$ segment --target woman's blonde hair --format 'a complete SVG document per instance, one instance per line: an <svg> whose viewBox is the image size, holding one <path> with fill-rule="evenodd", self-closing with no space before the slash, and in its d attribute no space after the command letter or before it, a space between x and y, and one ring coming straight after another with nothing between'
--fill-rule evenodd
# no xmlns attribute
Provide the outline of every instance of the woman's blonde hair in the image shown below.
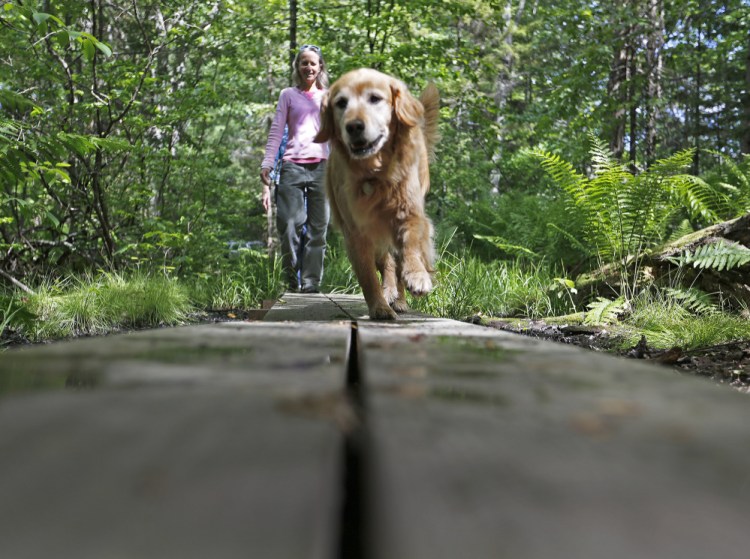
<svg viewBox="0 0 750 559"><path fill-rule="evenodd" d="M323 57L321 50L318 46L305 44L300 47L293 61L293 82L298 86L303 85L303 79L300 74L300 59L302 54L307 51L311 51L318 55L320 70L316 80L317 86L321 89L327 89L329 84L329 78L327 70L327 66Z"/></svg>

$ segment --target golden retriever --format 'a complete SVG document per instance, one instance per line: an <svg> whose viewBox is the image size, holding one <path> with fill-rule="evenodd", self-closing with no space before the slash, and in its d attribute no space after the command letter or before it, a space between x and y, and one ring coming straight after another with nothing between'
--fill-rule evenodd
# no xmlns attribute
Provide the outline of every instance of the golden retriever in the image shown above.
<svg viewBox="0 0 750 559"><path fill-rule="evenodd" d="M349 257L367 303L370 319L396 319L396 312L407 312L405 289L417 297L431 291L434 256L432 223L424 213L424 198L429 189L429 163L438 134L439 95L435 85L429 84L418 101L402 81L372 69L358 69L345 74L330 87L321 105L321 126L315 142L330 142L331 151L326 170L326 187L334 220L343 232ZM380 272L382 287L379 283L376 270Z"/></svg>

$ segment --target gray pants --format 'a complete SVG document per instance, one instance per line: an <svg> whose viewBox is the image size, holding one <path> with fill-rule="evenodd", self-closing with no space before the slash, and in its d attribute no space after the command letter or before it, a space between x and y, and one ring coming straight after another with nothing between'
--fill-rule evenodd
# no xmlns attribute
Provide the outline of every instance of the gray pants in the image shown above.
<svg viewBox="0 0 750 559"><path fill-rule="evenodd" d="M318 288L321 282L326 244L326 236L330 213L324 187L325 161L309 164L297 164L286 161L282 164L279 182L276 192L277 220L285 278L292 288L299 287L298 272L302 288ZM300 247L303 227L305 225L305 239L304 246Z"/></svg>

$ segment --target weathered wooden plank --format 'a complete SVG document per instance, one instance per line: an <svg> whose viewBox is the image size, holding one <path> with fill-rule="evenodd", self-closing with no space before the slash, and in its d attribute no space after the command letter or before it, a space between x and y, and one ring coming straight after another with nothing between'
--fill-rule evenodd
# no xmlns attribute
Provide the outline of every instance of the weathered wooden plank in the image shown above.
<svg viewBox="0 0 750 559"><path fill-rule="evenodd" d="M472 557L575 558L665 558L746 557L750 494L750 404L746 397L711 384L646 365L466 325L436 321L387 324L359 322L368 399L367 420L371 457L369 501L372 558L404 559Z"/></svg>
<svg viewBox="0 0 750 559"><path fill-rule="evenodd" d="M369 322L362 298L351 296L288 296L294 305L263 323L236 323L152 331L3 353L0 362L0 550L12 557L330 557L336 555L338 533L346 527L352 548L368 551L368 559L483 557L744 557L750 483L747 398L719 387L639 364L450 321L407 315L394 322ZM350 319L359 321L365 421L359 431L342 391ZM338 507L344 501L364 524L348 526ZM341 496L339 484L345 480L349 493Z"/></svg>
<svg viewBox="0 0 750 559"><path fill-rule="evenodd" d="M0 458L0 556L18 558L191 557L331 557L335 548L341 442L339 423L346 420L347 408L341 392L349 328L345 325L318 325L315 329L293 324L234 323L161 330L64 343L4 353L0 359Z"/></svg>
<svg viewBox="0 0 750 559"><path fill-rule="evenodd" d="M307 294L285 293L267 314L264 318L264 322L293 321L297 322L342 321L348 321L354 318L348 311L352 309L350 304L346 307L341 305L341 301L356 301L356 304L362 305L364 301L359 297L354 296L322 294Z"/></svg>
<svg viewBox="0 0 750 559"><path fill-rule="evenodd" d="M264 321L269 322L286 321L309 322L326 321L369 320L367 305L361 295L331 293L327 294L307 294L285 293L269 312L265 316ZM410 313L400 316L401 321L417 317L426 318L422 315Z"/></svg>

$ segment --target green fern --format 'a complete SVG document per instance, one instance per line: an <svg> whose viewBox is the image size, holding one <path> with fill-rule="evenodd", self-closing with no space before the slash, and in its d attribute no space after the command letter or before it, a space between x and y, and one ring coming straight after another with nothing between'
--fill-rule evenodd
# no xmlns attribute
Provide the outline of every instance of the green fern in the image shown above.
<svg viewBox="0 0 750 559"><path fill-rule="evenodd" d="M699 289L690 287L692 288L667 288L666 293L670 298L676 302L682 307L695 314L708 314L719 311L711 295Z"/></svg>
<svg viewBox="0 0 750 559"><path fill-rule="evenodd" d="M602 297L598 297L596 301L591 303L586 307L590 310L585 314L584 324L591 325L602 325L611 324L617 322L619 317L625 310L625 299L621 296L614 300L609 299Z"/></svg>
<svg viewBox="0 0 750 559"><path fill-rule="evenodd" d="M580 239L566 230L562 228L556 224L551 222L547 223L547 227L551 228L559 233L568 240L571 244L573 246L584 254L589 254L590 249L582 243Z"/></svg>
<svg viewBox="0 0 750 559"><path fill-rule="evenodd" d="M490 243L499 249L514 255L522 257L527 257L539 258L540 255L525 247L515 244L510 243L504 238L497 236L493 236L474 234L473 237L479 240L484 240Z"/></svg>
<svg viewBox="0 0 750 559"><path fill-rule="evenodd" d="M750 155L744 154L738 163L725 154L714 151L707 152L718 159L718 166L706 176L706 182L726 197L727 205L727 211L724 217L728 219L750 212Z"/></svg>
<svg viewBox="0 0 750 559"><path fill-rule="evenodd" d="M665 242L668 243L672 243L680 239L685 236L690 234L694 232L694 228L688 219L683 219L680 223L676 224L669 234Z"/></svg>
<svg viewBox="0 0 750 559"><path fill-rule="evenodd" d="M729 213L730 205L729 197L714 188L701 178L686 174L682 174L673 177L672 181L673 185L672 191L677 205L683 204L688 210L691 216L705 223L711 224L722 221L722 215Z"/></svg>
<svg viewBox="0 0 750 559"><path fill-rule="evenodd" d="M630 284L643 253L663 242L676 227L687 218L697 222L709 224L719 221L730 205L727 195L706 182L687 173L692 163L694 150L688 149L656 162L646 171L634 174L611 153L604 142L590 135L590 156L592 164L592 175L587 177L575 171L572 165L556 155L540 150L532 152L541 162L543 168L557 185L568 195L568 211L583 222L583 241L600 261L618 266L623 277L622 294L635 287Z"/></svg>
<svg viewBox="0 0 750 559"><path fill-rule="evenodd" d="M750 248L740 244L724 239L717 239L715 242L703 245L692 251L688 251L679 256L670 258L668 260L678 265L692 264L693 268L707 269L711 269L719 271L733 269L744 265L750 263Z"/></svg>

